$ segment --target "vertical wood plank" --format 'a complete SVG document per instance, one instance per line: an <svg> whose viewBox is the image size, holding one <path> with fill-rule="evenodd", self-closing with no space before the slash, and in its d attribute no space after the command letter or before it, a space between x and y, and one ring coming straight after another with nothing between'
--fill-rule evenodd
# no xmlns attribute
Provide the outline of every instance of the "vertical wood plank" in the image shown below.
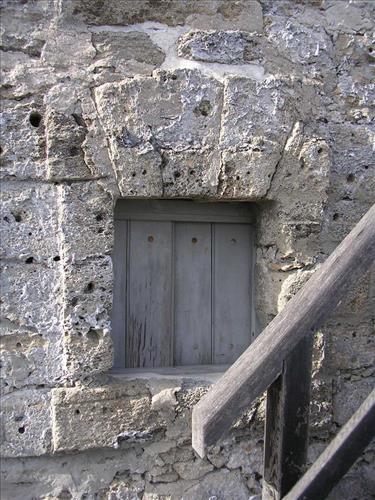
<svg viewBox="0 0 375 500"><path fill-rule="evenodd" d="M252 278L251 274L252 268L252 234L250 226L245 224L214 224L214 286L213 293L214 297L213 344L213 363L218 364L226 364L234 362L245 350L251 343L251 302Z"/></svg>
<svg viewBox="0 0 375 500"><path fill-rule="evenodd" d="M125 368L125 335L126 313L126 279L127 229L127 221L116 221L115 223L115 235L114 240L113 263L114 283L112 313L112 335L114 355L114 368Z"/></svg>
<svg viewBox="0 0 375 500"><path fill-rule="evenodd" d="M174 355L176 365L211 364L211 224L203 223L186 223L180 222L175 224L175 271L174 275L175 287L175 316Z"/></svg>
<svg viewBox="0 0 375 500"><path fill-rule="evenodd" d="M311 372L313 337L308 337L301 340L294 350L285 361L283 367L283 372L269 388L267 394L264 464L263 499L279 500L284 497L304 473L307 458L308 444L309 410L311 387Z"/></svg>
<svg viewBox="0 0 375 500"><path fill-rule="evenodd" d="M170 338L172 334L171 316L171 298L172 292L171 285L172 263L171 255L172 249L172 223L168 222L148 221L130 221L129 240L128 314L126 330L126 367L155 367L170 366L173 362Z"/></svg>

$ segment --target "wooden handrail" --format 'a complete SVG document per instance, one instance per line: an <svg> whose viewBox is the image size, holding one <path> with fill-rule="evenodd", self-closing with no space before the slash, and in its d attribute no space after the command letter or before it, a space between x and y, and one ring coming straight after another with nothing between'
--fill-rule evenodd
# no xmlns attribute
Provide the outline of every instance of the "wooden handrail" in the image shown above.
<svg viewBox="0 0 375 500"><path fill-rule="evenodd" d="M332 489L369 444L375 433L375 388L362 404L310 468L291 490L287 495L283 497L286 500L313 500L325 498Z"/></svg>
<svg viewBox="0 0 375 500"><path fill-rule="evenodd" d="M280 374L283 362L301 339L316 332L340 302L346 293L368 269L375 257L375 205L373 205L350 233L313 275L300 291L290 300L284 308L240 357L213 386L194 408L192 418L192 446L202 458L205 454L207 446L214 444L230 427L234 420L239 417L254 400L261 395Z"/></svg>

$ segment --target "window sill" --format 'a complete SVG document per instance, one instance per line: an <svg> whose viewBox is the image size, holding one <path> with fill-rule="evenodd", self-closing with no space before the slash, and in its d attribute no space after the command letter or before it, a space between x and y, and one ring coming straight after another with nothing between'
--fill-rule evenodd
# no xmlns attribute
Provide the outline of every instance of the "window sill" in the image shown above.
<svg viewBox="0 0 375 500"><path fill-rule="evenodd" d="M111 370L108 374L119 382L122 380L139 379L184 379L203 380L214 384L224 373L228 369L230 365L196 365L194 366L162 367L163 368L139 368L117 369Z"/></svg>

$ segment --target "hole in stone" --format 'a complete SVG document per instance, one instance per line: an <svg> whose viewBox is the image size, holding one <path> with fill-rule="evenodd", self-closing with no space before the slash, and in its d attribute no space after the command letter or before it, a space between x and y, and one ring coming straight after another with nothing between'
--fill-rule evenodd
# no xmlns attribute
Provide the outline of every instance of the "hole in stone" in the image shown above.
<svg viewBox="0 0 375 500"><path fill-rule="evenodd" d="M93 342L98 343L99 339L99 334L96 330L92 329L91 329L87 332L86 336L89 340Z"/></svg>
<svg viewBox="0 0 375 500"><path fill-rule="evenodd" d="M198 238L194 237L192 239L192 243L195 244L196 244L198 240L196 239Z"/></svg>
<svg viewBox="0 0 375 500"><path fill-rule="evenodd" d="M339 214L338 213L334 213L333 216L333 220L338 220L339 218Z"/></svg>
<svg viewBox="0 0 375 500"><path fill-rule="evenodd" d="M78 409L76 409L75 412L78 416L80 414L80 410Z"/></svg>
<svg viewBox="0 0 375 500"><path fill-rule="evenodd" d="M322 148L318 148L317 153L320 154L324 151L323 150Z"/></svg>
<svg viewBox="0 0 375 500"><path fill-rule="evenodd" d="M194 175L195 174L195 170L193 169L192 168L189 172L189 175Z"/></svg>
<svg viewBox="0 0 375 500"><path fill-rule="evenodd" d="M94 282L89 282L86 286L84 292L87 293L91 293L94 289Z"/></svg>
<svg viewBox="0 0 375 500"><path fill-rule="evenodd" d="M147 174L147 170L143 170L142 173L142 175L146 175Z"/></svg>
<svg viewBox="0 0 375 500"><path fill-rule="evenodd" d="M82 116L74 113L72 113L72 116L75 121L77 124L78 125L82 127L86 127L86 124Z"/></svg>
<svg viewBox="0 0 375 500"><path fill-rule="evenodd" d="M26 427L22 426L18 428L18 432L21 434L23 434L25 432L25 428Z"/></svg>
<svg viewBox="0 0 375 500"><path fill-rule="evenodd" d="M34 111L30 113L29 117L29 121L32 126L36 128L39 127L42 119L42 117L38 112Z"/></svg>
<svg viewBox="0 0 375 500"><path fill-rule="evenodd" d="M173 80L177 80L177 75L172 75L171 78Z"/></svg>
<svg viewBox="0 0 375 500"><path fill-rule="evenodd" d="M14 214L14 218L16 222L21 222L22 220L22 218L20 214Z"/></svg>
<svg viewBox="0 0 375 500"><path fill-rule="evenodd" d="M32 232L30 232L29 231L28 236L31 236L32 234Z"/></svg>
<svg viewBox="0 0 375 500"><path fill-rule="evenodd" d="M366 170L369 168L368 165L365 165L364 168Z"/></svg>
<svg viewBox="0 0 375 500"><path fill-rule="evenodd" d="M52 259L56 262L60 261L61 259L59 255L56 256Z"/></svg>
<svg viewBox="0 0 375 500"><path fill-rule="evenodd" d="M352 335L353 338L356 338L357 335L356 332L353 332Z"/></svg>
<svg viewBox="0 0 375 500"><path fill-rule="evenodd" d="M26 264L30 264L34 262L34 258L32 257L30 257L26 259L25 262Z"/></svg>
<svg viewBox="0 0 375 500"><path fill-rule="evenodd" d="M22 346L21 342L17 342L16 345L16 347L21 348L19 347L23 347Z"/></svg>
<svg viewBox="0 0 375 500"><path fill-rule="evenodd" d="M104 229L103 228L99 228L97 232L99 233L97 234L100 234L104 232Z"/></svg>
<svg viewBox="0 0 375 500"><path fill-rule="evenodd" d="M348 175L346 179L348 183L350 183L354 182L355 178L355 175L351 173L349 174Z"/></svg>
<svg viewBox="0 0 375 500"><path fill-rule="evenodd" d="M8 217L6 215L5 217L4 215L3 220L9 223L10 221Z"/></svg>
<svg viewBox="0 0 375 500"><path fill-rule="evenodd" d="M104 214L100 213L96 215L96 221L102 221L103 219L103 215Z"/></svg>
<svg viewBox="0 0 375 500"><path fill-rule="evenodd" d="M212 106L209 100L202 100L198 106L194 109L194 114L199 116L200 115L204 117L206 117L210 114L212 110Z"/></svg>
<svg viewBox="0 0 375 500"><path fill-rule="evenodd" d="M130 175L132 175L132 177L136 177L136 173L134 172Z"/></svg>
<svg viewBox="0 0 375 500"><path fill-rule="evenodd" d="M174 177L177 178L178 178L182 175L181 174L179 171L175 171L174 173Z"/></svg>
<svg viewBox="0 0 375 500"><path fill-rule="evenodd" d="M149 234L148 239L149 242L153 242L154 240L154 238L151 234L150 236Z"/></svg>
<svg viewBox="0 0 375 500"><path fill-rule="evenodd" d="M240 176L238 174L236 177L237 182L238 181L240 180Z"/></svg>
<svg viewBox="0 0 375 500"><path fill-rule="evenodd" d="M371 47L369 47L368 52L371 53L373 52L373 48Z"/></svg>

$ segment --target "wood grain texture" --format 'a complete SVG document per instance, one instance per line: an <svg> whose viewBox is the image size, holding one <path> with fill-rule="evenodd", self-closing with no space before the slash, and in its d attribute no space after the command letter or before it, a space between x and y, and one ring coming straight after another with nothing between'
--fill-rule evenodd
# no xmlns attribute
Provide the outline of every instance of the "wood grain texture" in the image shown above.
<svg viewBox="0 0 375 500"><path fill-rule="evenodd" d="M304 473L307 458L308 446L309 412L311 385L311 376L313 337L309 336L302 339L284 362L282 373L271 385L268 389L267 394L264 457L263 490L262 500L279 500L285 496Z"/></svg>
<svg viewBox="0 0 375 500"><path fill-rule="evenodd" d="M114 355L114 369L125 367L125 341L126 309L127 255L127 221L115 221L115 235L114 242L113 263L114 281L112 315L112 335Z"/></svg>
<svg viewBox="0 0 375 500"><path fill-rule="evenodd" d="M168 366L173 364L171 346L172 324L171 298L172 294L172 260L171 256L172 242L172 226L171 222L146 221L130 221L129 226L129 237L128 300L126 332L126 367L141 367Z"/></svg>
<svg viewBox="0 0 375 500"><path fill-rule="evenodd" d="M174 359L176 365L208 364L212 362L211 355L211 224L201 223L185 223L181 222L175 224L175 270L174 274L175 290L174 305L175 303L174 336Z"/></svg>
<svg viewBox="0 0 375 500"><path fill-rule="evenodd" d="M303 337L313 334L324 322L340 302L348 289L362 277L374 260L375 254L375 206L374 204L351 232L314 274L301 290L289 301L285 307L252 344L211 389L194 408L192 418L193 447L200 456L204 457L207 446L215 443L230 427L234 420L242 414L256 398L262 394L281 372L283 362Z"/></svg>
<svg viewBox="0 0 375 500"><path fill-rule="evenodd" d="M251 320L252 306L251 302L252 280L252 231L250 225L240 224L213 224L213 239L214 251L213 260L214 264L213 269L213 360L214 364L227 364L232 363L241 355L251 342Z"/></svg>
<svg viewBox="0 0 375 500"><path fill-rule="evenodd" d="M326 498L332 489L369 444L375 435L375 388L359 408L306 473L284 498L286 500L313 500Z"/></svg>

